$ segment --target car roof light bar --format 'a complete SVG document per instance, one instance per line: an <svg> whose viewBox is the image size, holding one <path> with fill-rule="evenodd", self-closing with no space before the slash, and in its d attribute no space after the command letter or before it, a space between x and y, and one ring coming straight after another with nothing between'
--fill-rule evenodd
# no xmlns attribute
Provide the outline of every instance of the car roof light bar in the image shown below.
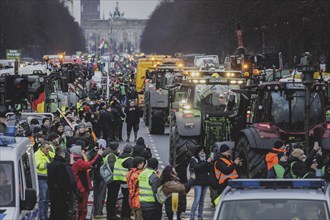
<svg viewBox="0 0 330 220"><path fill-rule="evenodd" d="M243 179L239 179L235 180L228 181L228 185L232 188L321 188L325 186L325 181L321 179L303 179L305 180L299 179L285 179L281 180L275 179L263 179L259 180Z"/></svg>

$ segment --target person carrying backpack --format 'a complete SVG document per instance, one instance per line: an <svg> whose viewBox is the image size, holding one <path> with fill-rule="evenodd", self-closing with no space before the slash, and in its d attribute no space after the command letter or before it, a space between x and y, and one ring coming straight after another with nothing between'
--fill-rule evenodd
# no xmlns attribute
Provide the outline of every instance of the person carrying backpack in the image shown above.
<svg viewBox="0 0 330 220"><path fill-rule="evenodd" d="M107 217L103 215L103 205L105 198L106 189L106 185L103 180L100 174L100 168L102 164L102 162L104 158L103 157L99 157L93 169L93 214L95 219ZM100 149L104 149L105 150L107 145L106 141L103 139L99 139L94 149L89 152L90 157L90 158L94 158L94 154Z"/></svg>
<svg viewBox="0 0 330 220"><path fill-rule="evenodd" d="M114 202L114 196L116 199L118 195L118 191L116 191L117 185L119 185L112 181L111 182L107 184L107 191L108 189L107 196L106 206L107 214L107 219L119 219L116 215L116 202L117 198ZM120 152L119 148L119 144L116 142L110 142L108 146L104 151L103 155L102 155L107 161L113 173L114 167L114 165Z"/></svg>

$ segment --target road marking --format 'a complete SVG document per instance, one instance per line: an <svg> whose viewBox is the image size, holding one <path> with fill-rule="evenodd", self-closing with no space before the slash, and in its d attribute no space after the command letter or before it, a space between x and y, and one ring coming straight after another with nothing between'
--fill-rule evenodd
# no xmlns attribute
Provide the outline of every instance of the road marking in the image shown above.
<svg viewBox="0 0 330 220"><path fill-rule="evenodd" d="M157 151L159 150L154 150L155 153L159 152ZM155 146L155 148L156 148L156 147Z"/></svg>
<svg viewBox="0 0 330 220"><path fill-rule="evenodd" d="M161 161L159 161L159 164L163 164L163 162Z"/></svg>
<svg viewBox="0 0 330 220"><path fill-rule="evenodd" d="M156 158L158 161L162 158L156 156Z"/></svg>
<svg viewBox="0 0 330 220"><path fill-rule="evenodd" d="M154 156L159 157L159 154L157 153L154 154L156 155Z"/></svg>
<svg viewBox="0 0 330 220"><path fill-rule="evenodd" d="M163 165L160 166L162 170L163 169L166 167Z"/></svg>

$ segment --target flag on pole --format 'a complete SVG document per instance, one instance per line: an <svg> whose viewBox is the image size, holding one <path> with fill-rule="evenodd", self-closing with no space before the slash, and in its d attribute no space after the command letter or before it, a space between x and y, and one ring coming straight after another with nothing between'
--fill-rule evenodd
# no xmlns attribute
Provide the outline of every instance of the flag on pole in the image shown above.
<svg viewBox="0 0 330 220"><path fill-rule="evenodd" d="M104 47L105 42L104 38L102 38L99 44L98 48L101 49Z"/></svg>
<svg viewBox="0 0 330 220"><path fill-rule="evenodd" d="M45 93L44 91L40 93L37 99L32 102L31 105L32 108L35 112L42 113L44 112L45 96Z"/></svg>

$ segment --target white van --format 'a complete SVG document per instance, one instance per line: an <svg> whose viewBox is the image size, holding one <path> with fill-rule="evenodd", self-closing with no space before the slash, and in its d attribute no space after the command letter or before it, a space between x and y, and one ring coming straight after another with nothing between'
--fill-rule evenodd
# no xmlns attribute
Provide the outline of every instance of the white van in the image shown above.
<svg viewBox="0 0 330 220"><path fill-rule="evenodd" d="M22 219L27 220L38 218L38 205L37 201L39 192L38 187L38 183L33 148L31 143L28 138L16 137L0 136L0 220L18 220Z"/></svg>

